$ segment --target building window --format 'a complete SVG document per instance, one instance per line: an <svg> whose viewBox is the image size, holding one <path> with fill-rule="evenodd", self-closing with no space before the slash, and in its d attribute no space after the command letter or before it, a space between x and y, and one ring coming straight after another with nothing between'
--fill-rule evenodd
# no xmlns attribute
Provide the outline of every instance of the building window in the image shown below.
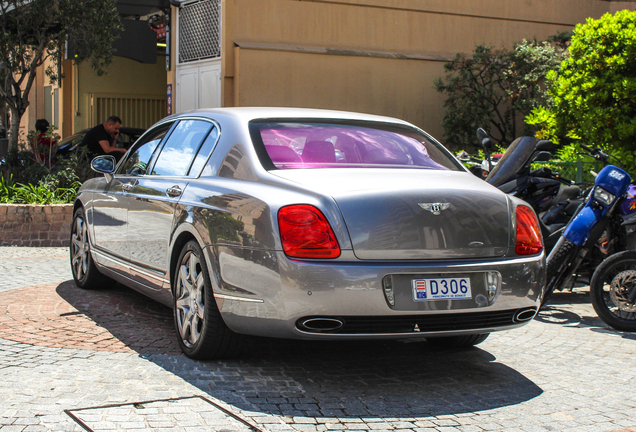
<svg viewBox="0 0 636 432"><path fill-rule="evenodd" d="M221 56L221 43L220 39L221 19L221 0L203 0L191 3L182 6L179 11L179 63L183 63L210 58L217 58Z"/></svg>

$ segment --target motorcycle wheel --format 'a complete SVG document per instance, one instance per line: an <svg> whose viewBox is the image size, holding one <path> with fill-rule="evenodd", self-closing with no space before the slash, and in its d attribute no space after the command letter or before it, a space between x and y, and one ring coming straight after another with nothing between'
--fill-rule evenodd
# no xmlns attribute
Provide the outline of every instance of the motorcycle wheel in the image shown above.
<svg viewBox="0 0 636 432"><path fill-rule="evenodd" d="M591 279L590 288L593 306L597 314L605 323L618 330L636 332L636 251L631 250L615 254L604 260L596 269Z"/></svg>
<svg viewBox="0 0 636 432"><path fill-rule="evenodd" d="M573 243L563 237L561 237L555 245L547 260L546 282L546 286L541 303L540 310L544 306L555 289L560 289L564 279L569 275L565 273L568 265L572 260L578 249Z"/></svg>

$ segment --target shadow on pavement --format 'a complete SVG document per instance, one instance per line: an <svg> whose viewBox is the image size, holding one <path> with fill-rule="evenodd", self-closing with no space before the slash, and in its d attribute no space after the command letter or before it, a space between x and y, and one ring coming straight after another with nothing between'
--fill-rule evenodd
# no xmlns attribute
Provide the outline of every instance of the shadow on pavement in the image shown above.
<svg viewBox="0 0 636 432"><path fill-rule="evenodd" d="M488 352L478 348L461 351L440 350L422 341L356 341L350 342L292 341L263 338L250 338L246 352L238 359L206 362L190 360L183 355L175 355L176 338L172 325L171 310L133 291L118 285L109 290L83 291L70 284L61 284L56 292L86 316L147 359L178 376L207 394L241 409L259 413L288 416L329 417L415 417L465 413L518 404L540 395L543 390L515 370L499 362ZM140 341L154 340L152 346L164 346L164 351L149 349Z"/></svg>
<svg viewBox="0 0 636 432"><path fill-rule="evenodd" d="M570 291L555 292L544 307L534 319L544 323L574 327L587 328L594 332L615 334L620 336L625 339L636 340L636 333L626 332L616 330L606 324L598 317L591 304L591 300L588 286Z"/></svg>
<svg viewBox="0 0 636 432"><path fill-rule="evenodd" d="M59 285L56 290L58 295L77 310L76 315L83 316L94 322L99 327L105 329L124 346L141 354L150 354L155 353L176 355L181 353L174 334L173 318L171 309L142 295L118 283L107 289L95 290L83 290L78 288L72 280Z"/></svg>

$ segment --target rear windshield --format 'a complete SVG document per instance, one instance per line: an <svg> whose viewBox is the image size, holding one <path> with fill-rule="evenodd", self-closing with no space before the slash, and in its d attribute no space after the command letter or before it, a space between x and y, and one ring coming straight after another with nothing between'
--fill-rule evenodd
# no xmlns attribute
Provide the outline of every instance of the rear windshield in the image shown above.
<svg viewBox="0 0 636 432"><path fill-rule="evenodd" d="M326 122L314 122L265 121L250 123L250 131L263 165L268 169L319 168L363 168L367 167L408 168L442 170L461 170L458 164L443 147L415 129L404 126L366 122L341 124Z"/></svg>

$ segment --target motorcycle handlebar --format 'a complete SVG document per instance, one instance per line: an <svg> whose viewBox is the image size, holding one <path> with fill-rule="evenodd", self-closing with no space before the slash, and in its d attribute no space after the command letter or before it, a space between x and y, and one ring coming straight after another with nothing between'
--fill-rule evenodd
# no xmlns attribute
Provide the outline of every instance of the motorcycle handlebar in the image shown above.
<svg viewBox="0 0 636 432"><path fill-rule="evenodd" d="M609 157L609 155L605 153L602 149L598 148L591 148L583 144L579 144L579 146L593 157L602 161L607 161Z"/></svg>

